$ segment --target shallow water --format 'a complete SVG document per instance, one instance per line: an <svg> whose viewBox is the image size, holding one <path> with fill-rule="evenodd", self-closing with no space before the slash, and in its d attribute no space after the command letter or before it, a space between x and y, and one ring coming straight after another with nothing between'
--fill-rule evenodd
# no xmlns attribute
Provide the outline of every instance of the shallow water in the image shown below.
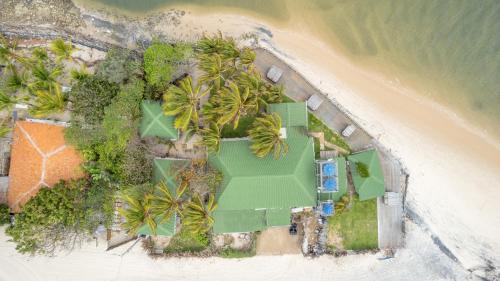
<svg viewBox="0 0 500 281"><path fill-rule="evenodd" d="M145 13L166 7L190 4L210 11L225 8L235 8L252 12L276 21L297 24L304 24L320 37L342 51L355 61L375 67L389 76L418 89L420 93L451 107L462 116L480 125L496 135L500 135L500 126L496 126L496 122L500 121L500 1L494 0L416 0L311 0L307 1L293 0L191 0L187 1L173 0L96 0L98 2L131 12Z"/></svg>

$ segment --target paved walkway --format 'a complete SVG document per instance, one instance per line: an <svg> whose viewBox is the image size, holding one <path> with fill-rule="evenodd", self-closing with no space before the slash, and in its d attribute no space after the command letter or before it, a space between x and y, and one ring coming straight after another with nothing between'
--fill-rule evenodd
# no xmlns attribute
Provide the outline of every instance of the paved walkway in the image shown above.
<svg viewBox="0 0 500 281"><path fill-rule="evenodd" d="M396 159L382 147L377 144L370 135L361 128L338 107L330 101L330 98L311 85L308 81L281 60L269 52L263 49L256 49L257 54L255 64L258 70L265 75L270 67L274 65L284 71L279 83L285 86L286 95L297 101L304 101L316 93L323 101L320 107L312 113L319 118L331 129L339 133L349 124L356 124L357 130L346 140L353 151L359 151L374 147L378 149L384 175L386 191L401 192L405 182L405 176L402 171L402 167ZM388 206L383 203L383 198L378 198L378 224L379 248L383 249L390 248L397 248L402 245L403 237L403 203L399 206Z"/></svg>

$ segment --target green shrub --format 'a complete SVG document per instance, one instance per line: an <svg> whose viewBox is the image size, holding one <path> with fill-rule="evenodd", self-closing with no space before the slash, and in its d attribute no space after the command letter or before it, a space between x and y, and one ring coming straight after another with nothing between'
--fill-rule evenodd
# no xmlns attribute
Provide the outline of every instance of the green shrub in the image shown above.
<svg viewBox="0 0 500 281"><path fill-rule="evenodd" d="M72 103L72 121L79 121L82 127L91 127L99 124L104 116L104 110L111 102L113 98L117 95L119 88L117 84L108 82L107 80L97 76L90 76L81 80L72 88L69 99Z"/></svg>
<svg viewBox="0 0 500 281"><path fill-rule="evenodd" d="M121 84L126 82L134 77L141 76L143 72L141 63L133 57L130 50L122 49L112 49L108 51L108 52L104 61L100 62L97 67L96 74L101 77L112 83Z"/></svg>
<svg viewBox="0 0 500 281"><path fill-rule="evenodd" d="M164 253L168 254L177 253L191 253L200 252L204 250L209 246L210 242L209 237L205 234L194 234L185 229L184 227L181 231L174 235L171 240L169 245L164 249Z"/></svg>
<svg viewBox="0 0 500 281"><path fill-rule="evenodd" d="M369 172L368 167L365 163L360 162L356 162L356 168L357 172L361 177L366 178L370 176Z"/></svg>
<svg viewBox="0 0 500 281"><path fill-rule="evenodd" d="M125 152L125 157L122 170L123 170L122 182L127 185L137 185L145 183L150 181L152 177L153 169L153 157L147 148L146 144L142 142L139 138L135 138L129 142Z"/></svg>
<svg viewBox="0 0 500 281"><path fill-rule="evenodd" d="M191 51L191 46L183 44L172 45L164 43L155 42L151 46L147 48L144 54L144 68L146 75L147 82L153 86L164 89L173 78L173 74L175 73L180 62L186 58Z"/></svg>
<svg viewBox="0 0 500 281"><path fill-rule="evenodd" d="M252 237L252 242L249 248L247 249L240 249L226 248L222 250L219 252L219 256L223 258L245 258L252 257L256 255L256 238L254 233Z"/></svg>
<svg viewBox="0 0 500 281"><path fill-rule="evenodd" d="M0 226L6 224L10 223L10 213L9 208L7 204L0 204Z"/></svg>

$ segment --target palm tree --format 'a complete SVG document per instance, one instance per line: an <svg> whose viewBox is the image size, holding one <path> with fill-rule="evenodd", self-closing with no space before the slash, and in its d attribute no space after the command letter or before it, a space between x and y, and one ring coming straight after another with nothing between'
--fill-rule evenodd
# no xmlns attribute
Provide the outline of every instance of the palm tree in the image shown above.
<svg viewBox="0 0 500 281"><path fill-rule="evenodd" d="M216 153L219 151L220 147L221 135L221 131L217 124L218 123L212 122L209 126L203 129L202 130L202 141L205 146L206 146L209 153Z"/></svg>
<svg viewBox="0 0 500 281"><path fill-rule="evenodd" d="M48 90L39 90L35 92L36 97L35 100L34 105L30 112L32 114L36 117L42 117L54 113L59 113L64 111L66 103L66 100L64 95L61 91L60 87L57 86Z"/></svg>
<svg viewBox="0 0 500 281"><path fill-rule="evenodd" d="M280 130L282 126L281 118L277 113L273 113L255 119L251 129L248 131L250 139L252 143L250 147L256 156L262 158L268 155L272 151L274 151L274 158L277 159L288 152L288 145L281 136Z"/></svg>
<svg viewBox="0 0 500 281"><path fill-rule="evenodd" d="M247 72L241 72L237 80L239 85L243 88L247 88L250 90L250 94L256 99L256 109L257 113L261 108L266 108L268 104L268 100L270 96L269 88L265 81L261 77L260 73L258 71L250 70Z"/></svg>
<svg viewBox="0 0 500 281"><path fill-rule="evenodd" d="M215 36L209 37L205 35L199 40L196 46L197 51L202 55L211 55L218 54L224 59L236 60L239 56L239 52L236 46L234 39L230 37L224 38L220 30Z"/></svg>
<svg viewBox="0 0 500 281"><path fill-rule="evenodd" d="M284 93L284 89L283 85L275 85L267 84L267 92L266 99L267 103L281 103L283 100Z"/></svg>
<svg viewBox="0 0 500 281"><path fill-rule="evenodd" d="M16 52L17 48L17 42L14 40L9 40L0 34L0 63L4 63L8 65L9 65L13 64L15 60L16 61L23 64L27 63L28 60Z"/></svg>
<svg viewBox="0 0 500 281"><path fill-rule="evenodd" d="M33 62L43 61L47 61L48 59L48 55L46 49L39 47L37 47L33 49L32 53L33 59L32 57Z"/></svg>
<svg viewBox="0 0 500 281"><path fill-rule="evenodd" d="M24 91L29 91L30 89L28 80L28 76L26 72L22 72L20 73L18 72L16 67L14 64L10 64L7 68L10 72L6 79L6 83L5 85L10 91L15 92L19 90Z"/></svg>
<svg viewBox="0 0 500 281"><path fill-rule="evenodd" d="M176 128L186 131L191 121L195 125L195 129L198 129L199 116L198 110L200 99L208 93L209 89L202 91L201 88L202 85L193 86L192 82L192 78L189 76L180 81L178 86L174 85L168 88L164 96L164 101L163 110L165 115L175 115L176 117L174 124Z"/></svg>
<svg viewBox="0 0 500 281"><path fill-rule="evenodd" d="M6 109L10 110L18 101L18 99L14 96L9 95L5 93L2 91L0 91L0 111Z"/></svg>
<svg viewBox="0 0 500 281"><path fill-rule="evenodd" d="M245 88L242 92L234 82L229 82L229 88L224 87L219 91L220 104L218 108L220 115L218 122L219 124L223 125L232 121L235 130L238 126L240 118L246 116L247 114L255 112L256 104L255 98L250 95L249 88Z"/></svg>
<svg viewBox="0 0 500 281"><path fill-rule="evenodd" d="M2 138L6 136L11 130L11 128L2 124L1 126L0 124L0 138Z"/></svg>
<svg viewBox="0 0 500 281"><path fill-rule="evenodd" d="M127 206L126 208L121 208L117 211L126 219L122 226L128 231L134 235L137 234L138 230L144 225L148 225L152 233L156 234L157 227L157 223L154 215L152 211L152 201L150 195L139 193L135 193L131 194L123 195L122 197Z"/></svg>
<svg viewBox="0 0 500 281"><path fill-rule="evenodd" d="M70 72L71 79L72 79L76 82L81 81L90 76L90 74L87 69L85 65L84 64L79 68L81 69L71 69Z"/></svg>
<svg viewBox="0 0 500 281"><path fill-rule="evenodd" d="M200 56L199 61L199 68L204 72L200 78L200 82L208 84L216 90L219 90L225 83L229 79L233 76L236 70L233 66L229 61L218 54L211 55L204 55Z"/></svg>
<svg viewBox="0 0 500 281"><path fill-rule="evenodd" d="M215 202L215 198L213 194L210 194L209 199L206 205L203 202L200 195L196 193L186 207L184 213L183 225L191 232L196 234L199 233L207 233L213 225L214 221L212 216L212 212L217 208L217 203Z"/></svg>
<svg viewBox="0 0 500 281"><path fill-rule="evenodd" d="M255 52L251 49L247 47L246 47L242 49L239 54L239 63L243 66L247 67L251 65L255 60L256 56Z"/></svg>
<svg viewBox="0 0 500 281"><path fill-rule="evenodd" d="M63 39L59 38L54 40L50 43L50 48L52 52L56 55L56 59L59 63L60 62L65 59L71 60L72 59L71 55L74 51L71 42L66 43Z"/></svg>
<svg viewBox="0 0 500 281"><path fill-rule="evenodd" d="M30 88L34 90L49 90L54 87L58 86L57 78L62 74L62 68L58 66L51 69L47 69L44 63L38 62L33 66L32 70L32 74L34 81L30 84Z"/></svg>
<svg viewBox="0 0 500 281"><path fill-rule="evenodd" d="M161 218L161 223L166 221L176 214L182 215L182 206L184 202L183 196L186 190L188 185L186 182L182 182L176 189L173 195L166 183L162 181L157 185L156 189L158 192L153 196L152 201L153 202L152 209L153 212L157 218Z"/></svg>
<svg viewBox="0 0 500 281"><path fill-rule="evenodd" d="M349 203L350 199L348 196L342 196L340 200L339 201L335 203L335 213L339 214L343 212L346 208Z"/></svg>

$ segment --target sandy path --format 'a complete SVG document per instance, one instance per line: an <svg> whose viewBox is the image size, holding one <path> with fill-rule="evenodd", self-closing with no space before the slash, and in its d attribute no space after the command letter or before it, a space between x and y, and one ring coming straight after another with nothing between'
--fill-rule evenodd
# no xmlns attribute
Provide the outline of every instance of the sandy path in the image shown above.
<svg viewBox="0 0 500 281"><path fill-rule="evenodd" d="M162 280L174 280L178 281L189 280L235 280L235 275L240 281L271 280L426 280L465 280L470 275L441 253L426 235L410 224L411 228L407 248L398 252L395 258L387 260L379 260L380 255L362 255L339 258L323 257L316 259L308 259L298 255L276 256L260 256L241 260L216 258L202 259L180 259L174 258L153 260L146 256L140 247L136 247L126 255L121 256L125 248L119 248L111 252L104 252L102 248L89 245L83 249L52 258L44 257L27 257L16 253L13 244L6 241L5 235L0 235L0 281L20 280L29 281L90 280L94 281L107 280L137 281Z"/></svg>

